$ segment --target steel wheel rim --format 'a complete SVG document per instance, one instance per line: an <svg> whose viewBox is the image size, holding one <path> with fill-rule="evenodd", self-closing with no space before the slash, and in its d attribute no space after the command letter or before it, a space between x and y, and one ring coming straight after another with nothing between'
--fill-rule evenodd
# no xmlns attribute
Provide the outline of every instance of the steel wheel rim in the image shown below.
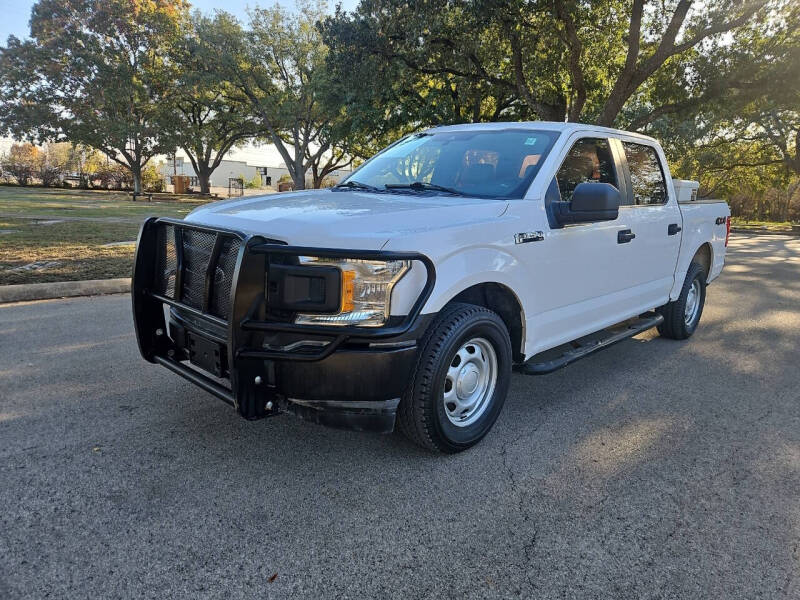
<svg viewBox="0 0 800 600"><path fill-rule="evenodd" d="M692 284L687 294L685 306L684 318L686 325L691 325L695 319L699 311L700 303L700 283L696 278L692 283Z"/></svg>
<svg viewBox="0 0 800 600"><path fill-rule="evenodd" d="M496 351L490 342L484 338L472 338L461 346L450 361L445 378L442 400L445 413L450 423L458 427L465 427L474 423L484 414L490 403L497 384L498 364Z"/></svg>

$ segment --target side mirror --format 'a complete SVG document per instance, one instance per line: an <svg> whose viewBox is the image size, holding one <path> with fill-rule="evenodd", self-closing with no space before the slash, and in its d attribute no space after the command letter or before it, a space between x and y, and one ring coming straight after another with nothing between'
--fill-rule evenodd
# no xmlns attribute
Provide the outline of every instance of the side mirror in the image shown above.
<svg viewBox="0 0 800 600"><path fill-rule="evenodd" d="M613 220L617 218L622 198L619 190L614 186L608 183L584 182L577 185L573 193L571 202L558 201L554 207L554 215L557 221L562 225L574 223L578 223Z"/></svg>

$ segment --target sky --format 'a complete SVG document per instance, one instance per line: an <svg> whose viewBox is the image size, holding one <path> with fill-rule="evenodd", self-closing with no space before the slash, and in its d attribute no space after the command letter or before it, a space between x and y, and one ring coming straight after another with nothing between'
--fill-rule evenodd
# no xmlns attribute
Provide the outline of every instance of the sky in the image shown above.
<svg viewBox="0 0 800 600"><path fill-rule="evenodd" d="M8 35L14 35L18 37L25 37L28 32L28 23L34 0L0 0L0 45L4 45ZM211 12L215 9L223 9L244 20L246 16L247 7L256 5L269 6L275 4L274 0L264 0L260 2L252 0L227 0L223 2L211 0L190 0L192 6L206 12ZM345 10L351 10L358 4L358 0L339 0ZM279 3L290 8L295 4L292 0L283 0ZM329 4L332 11L336 1L331 0Z"/></svg>

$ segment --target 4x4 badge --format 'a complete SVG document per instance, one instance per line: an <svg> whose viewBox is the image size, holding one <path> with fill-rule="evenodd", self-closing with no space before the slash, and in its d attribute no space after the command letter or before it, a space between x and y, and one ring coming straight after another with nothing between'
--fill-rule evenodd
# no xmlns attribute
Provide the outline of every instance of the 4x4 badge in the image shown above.
<svg viewBox="0 0 800 600"><path fill-rule="evenodd" d="M515 234L515 243L518 244L524 243L544 240L544 233L541 231L537 231L533 232L527 232L519 233Z"/></svg>

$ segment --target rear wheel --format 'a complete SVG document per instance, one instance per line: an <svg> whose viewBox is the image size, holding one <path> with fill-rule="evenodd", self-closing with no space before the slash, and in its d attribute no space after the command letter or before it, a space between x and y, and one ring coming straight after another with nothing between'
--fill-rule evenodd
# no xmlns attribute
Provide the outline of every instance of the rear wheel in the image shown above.
<svg viewBox="0 0 800 600"><path fill-rule="evenodd" d="M672 339L686 339L692 335L698 326L703 310L706 292L706 270L700 263L692 262L688 270L680 295L676 300L661 307L659 311L664 317L664 322L658 326L658 330L661 335Z"/></svg>
<svg viewBox="0 0 800 600"><path fill-rule="evenodd" d="M509 334L503 321L497 314L483 307L466 304L452 304L445 308L430 327L420 343L417 369L398 410L398 426L410 440L428 449L449 453L459 452L477 443L488 433L498 416L506 397L510 380L512 355Z"/></svg>

